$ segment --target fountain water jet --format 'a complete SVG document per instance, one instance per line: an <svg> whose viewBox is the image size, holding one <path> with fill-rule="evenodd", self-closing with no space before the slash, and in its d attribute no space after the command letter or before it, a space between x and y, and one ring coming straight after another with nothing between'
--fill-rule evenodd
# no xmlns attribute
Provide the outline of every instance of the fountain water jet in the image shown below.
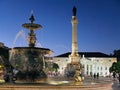
<svg viewBox="0 0 120 90"><path fill-rule="evenodd" d="M22 31L19 31L15 37L14 42L13 40L13 44L14 46L16 42L19 37L24 37L22 38L26 40L26 35L24 31L25 30L20 30Z"/></svg>
<svg viewBox="0 0 120 90"><path fill-rule="evenodd" d="M20 36L21 37L22 37L23 40L27 40L26 35L24 30L20 30L16 35L14 40L13 43L10 55L10 60L11 58L14 45L15 47L16 42Z"/></svg>
<svg viewBox="0 0 120 90"><path fill-rule="evenodd" d="M41 43L37 42L36 45L36 47L42 47Z"/></svg>

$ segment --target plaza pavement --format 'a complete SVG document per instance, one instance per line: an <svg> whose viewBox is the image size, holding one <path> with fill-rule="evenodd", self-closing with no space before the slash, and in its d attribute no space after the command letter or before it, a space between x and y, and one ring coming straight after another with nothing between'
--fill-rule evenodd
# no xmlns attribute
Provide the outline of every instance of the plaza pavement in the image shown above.
<svg viewBox="0 0 120 90"><path fill-rule="evenodd" d="M105 77L99 77L99 79L95 79L90 77L85 77L84 83L88 83L88 85L86 84L84 88L82 87L78 89L74 89L77 90L120 90L120 85L117 79L113 80L113 78ZM68 81L66 80L71 81L74 80L72 78L60 77L55 77L51 78L52 80L59 81L65 80ZM87 85L87 89L86 87Z"/></svg>
<svg viewBox="0 0 120 90"><path fill-rule="evenodd" d="M115 90L120 90L120 83L119 85L118 81L113 81L112 85L112 89Z"/></svg>
<svg viewBox="0 0 120 90"><path fill-rule="evenodd" d="M22 84L24 85L13 85L15 84L11 85L6 85L8 84L4 85L5 84L1 85L0 86L0 90L120 90L120 86L117 80L114 80L111 78L100 77L99 79L94 79L90 77L85 77L84 83L88 83L85 85L71 85L67 84L51 85L41 85L43 84L33 85L32 84L30 85L25 84L27 85ZM57 82L62 81L70 81L70 82L74 80L72 78L60 77L52 77L47 80L50 81L48 80L55 81L59 81Z"/></svg>

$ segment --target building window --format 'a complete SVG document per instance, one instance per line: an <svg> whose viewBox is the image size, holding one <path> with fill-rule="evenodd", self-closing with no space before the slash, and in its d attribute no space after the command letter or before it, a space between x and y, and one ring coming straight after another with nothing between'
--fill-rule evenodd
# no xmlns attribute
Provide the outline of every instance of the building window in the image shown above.
<svg viewBox="0 0 120 90"><path fill-rule="evenodd" d="M105 70L107 70L107 67L105 67Z"/></svg>
<svg viewBox="0 0 120 90"><path fill-rule="evenodd" d="M101 71L100 75L104 74L102 73Z"/></svg>
<svg viewBox="0 0 120 90"><path fill-rule="evenodd" d="M83 68L86 66L83 64L82 67Z"/></svg>
<svg viewBox="0 0 120 90"><path fill-rule="evenodd" d="M87 64L87 66L87 71L89 68Z"/></svg>
<svg viewBox="0 0 120 90"><path fill-rule="evenodd" d="M99 70L99 66L97 69Z"/></svg>
<svg viewBox="0 0 120 90"><path fill-rule="evenodd" d="M104 74L107 75L107 72Z"/></svg>
<svg viewBox="0 0 120 90"><path fill-rule="evenodd" d="M86 72L87 74L88 76L88 71Z"/></svg>

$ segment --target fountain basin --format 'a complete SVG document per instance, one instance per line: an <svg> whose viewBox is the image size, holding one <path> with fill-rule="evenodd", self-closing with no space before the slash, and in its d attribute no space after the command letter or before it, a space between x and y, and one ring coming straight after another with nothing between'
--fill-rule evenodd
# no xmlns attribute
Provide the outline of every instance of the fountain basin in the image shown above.
<svg viewBox="0 0 120 90"><path fill-rule="evenodd" d="M46 54L50 54L51 52L51 50L46 48L30 47L13 47L15 48L11 49L9 53L10 53L10 58L9 60L11 64L15 70L14 69L14 74L16 74L16 77L18 81L27 82L33 82L37 81L38 83L39 79L40 79L40 80L44 78L47 78L47 76L44 71L43 68L44 61L44 57Z"/></svg>
<svg viewBox="0 0 120 90"><path fill-rule="evenodd" d="M26 23L22 25L23 27L29 29L30 30L34 30L42 28L42 26L38 24L32 23Z"/></svg>

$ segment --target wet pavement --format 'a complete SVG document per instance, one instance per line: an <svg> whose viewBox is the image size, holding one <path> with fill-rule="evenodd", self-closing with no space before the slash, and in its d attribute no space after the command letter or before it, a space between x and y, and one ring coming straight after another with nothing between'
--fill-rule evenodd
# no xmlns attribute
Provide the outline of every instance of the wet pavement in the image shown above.
<svg viewBox="0 0 120 90"><path fill-rule="evenodd" d="M118 81L113 81L112 85L112 89L115 90L120 90L120 85Z"/></svg>
<svg viewBox="0 0 120 90"><path fill-rule="evenodd" d="M98 79L94 79L90 77L85 77L85 78L84 82L83 82L85 86L89 86L93 87L92 86L97 90L120 90L120 85L118 80L117 79L115 80L111 79L113 78L105 77L101 77ZM55 78L51 78L51 80L60 81L64 80L68 81L72 81L74 80L70 78L58 77L53 77ZM94 90L92 87L92 89L88 88L84 88L84 89L82 87L82 90Z"/></svg>
<svg viewBox="0 0 120 90"><path fill-rule="evenodd" d="M48 79L48 81L49 83L34 84L30 83L32 84L22 84L18 85L16 84L9 85L5 84L7 85L4 84L0 85L0 90L11 90L12 87L12 90L18 90L18 87L21 90L27 90L25 89L30 90L49 90L47 89L52 90L59 90L57 89L62 90L120 90L120 85L117 79L115 80L114 80L111 78L101 77L98 79L94 79L90 77L85 77L85 79L83 83L83 85L75 85L71 84L70 86L70 83L74 83L73 79L72 78L60 77L52 77Z"/></svg>

